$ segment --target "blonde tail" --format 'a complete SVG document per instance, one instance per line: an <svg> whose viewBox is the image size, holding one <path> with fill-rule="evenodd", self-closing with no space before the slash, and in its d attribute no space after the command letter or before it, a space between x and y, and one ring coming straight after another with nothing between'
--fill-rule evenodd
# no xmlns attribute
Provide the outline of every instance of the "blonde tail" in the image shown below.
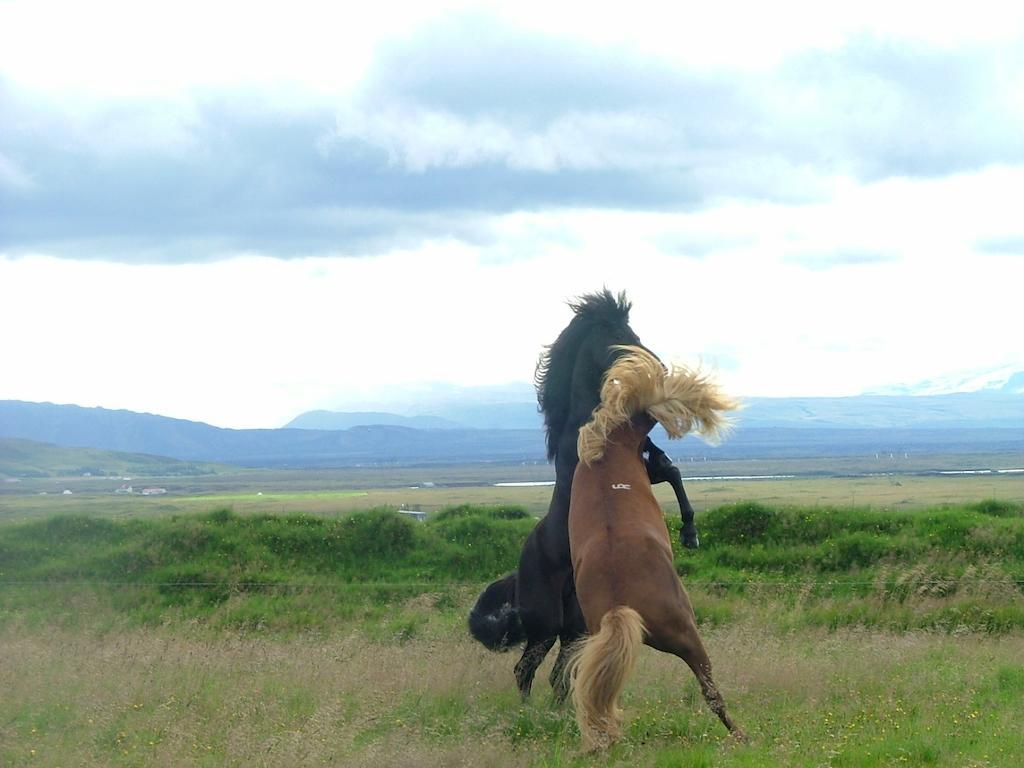
<svg viewBox="0 0 1024 768"><path fill-rule="evenodd" d="M633 608L618 606L607 612L602 618L599 632L582 641L570 664L571 694L585 751L605 748L619 738L622 714L618 706L618 698L635 663L637 652L643 641L646 631L641 617Z"/></svg>

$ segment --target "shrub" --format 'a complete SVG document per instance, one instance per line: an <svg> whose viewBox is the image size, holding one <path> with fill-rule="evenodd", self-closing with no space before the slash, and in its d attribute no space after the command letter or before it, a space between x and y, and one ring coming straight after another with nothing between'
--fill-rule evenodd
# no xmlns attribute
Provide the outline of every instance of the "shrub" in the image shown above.
<svg viewBox="0 0 1024 768"><path fill-rule="evenodd" d="M460 578L491 578L515 566L524 541L533 526L532 518L523 519L517 518L507 519L479 514L473 514L460 517L450 517L430 521L428 531L444 542L443 559L436 564L442 569Z"/></svg>
<svg viewBox="0 0 1024 768"><path fill-rule="evenodd" d="M407 554L413 549L415 541L413 526L416 524L392 510L374 510L367 512L355 513L345 518L340 524L342 550L350 556L357 557L369 556L373 557L398 558Z"/></svg>
<svg viewBox="0 0 1024 768"><path fill-rule="evenodd" d="M444 508L430 518L431 522L442 522L456 518L475 517L484 517L505 520L531 519L530 515L523 507L515 505L475 506L468 504L463 504Z"/></svg>
<svg viewBox="0 0 1024 768"><path fill-rule="evenodd" d="M716 508L703 517L702 526L707 536L718 543L745 544L769 541L778 532L779 526L777 514L773 509L756 502L743 502Z"/></svg>
<svg viewBox="0 0 1024 768"><path fill-rule="evenodd" d="M992 499L984 499L974 504L968 505L968 509L984 514L999 517L1007 517L1020 516L1024 510L1016 503L1004 500Z"/></svg>
<svg viewBox="0 0 1024 768"><path fill-rule="evenodd" d="M202 517L212 523L224 524L238 519L231 507L225 507L213 511Z"/></svg>
<svg viewBox="0 0 1024 768"><path fill-rule="evenodd" d="M193 566L187 565L165 569L160 575L157 591L166 605L187 605L194 604L212 606L222 603L230 596L231 588L224 580L222 573L209 571Z"/></svg>
<svg viewBox="0 0 1024 768"><path fill-rule="evenodd" d="M855 568L864 568L880 560L891 552L889 541L864 532L856 532L839 536L823 545L823 550L817 559L817 565L821 570L834 571L846 571Z"/></svg>

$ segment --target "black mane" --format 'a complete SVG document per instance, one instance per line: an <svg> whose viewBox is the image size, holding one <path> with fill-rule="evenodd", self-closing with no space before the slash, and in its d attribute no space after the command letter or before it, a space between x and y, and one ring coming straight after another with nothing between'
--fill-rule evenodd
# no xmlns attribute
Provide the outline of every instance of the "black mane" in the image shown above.
<svg viewBox="0 0 1024 768"><path fill-rule="evenodd" d="M578 351L589 333L599 326L621 327L628 324L631 305L623 291L615 296L605 287L600 293L586 294L568 304L576 315L541 356L535 372L535 383L540 411L544 414L548 460L554 459L561 436L569 416L571 398L572 374Z"/></svg>

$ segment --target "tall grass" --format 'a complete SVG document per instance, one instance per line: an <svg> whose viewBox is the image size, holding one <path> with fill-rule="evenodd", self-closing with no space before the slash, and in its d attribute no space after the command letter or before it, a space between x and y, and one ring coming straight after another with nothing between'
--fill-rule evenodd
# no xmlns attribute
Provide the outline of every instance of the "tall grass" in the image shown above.
<svg viewBox="0 0 1024 768"><path fill-rule="evenodd" d="M422 524L385 508L334 518L297 514L238 516L226 508L208 514L122 521L72 515L0 528L0 603L7 618L44 600L48 608L60 607L63 593L92 588L119 612L147 622L195 618L263 627L303 627L341 622L422 593L454 595L463 586L478 587L516 566L522 542L536 522L519 507L449 507ZM847 508L789 508L750 503L721 506L699 517L703 545L698 551L677 550L675 562L704 622L719 623L750 615L769 601L773 621L781 625L868 626L998 632L1024 626L1024 519L1021 507L995 500L966 506L913 512ZM675 539L678 519L667 520Z"/></svg>
<svg viewBox="0 0 1024 768"><path fill-rule="evenodd" d="M1024 748L1019 716L1024 706L1024 643L1021 636L893 634L867 630L777 632L757 624L740 623L703 632L720 686L733 714L751 737L750 745L729 744L724 729L704 703L690 672L677 658L645 649L624 696L625 738L600 760L581 756L571 710L553 706L540 685L529 703L520 703L512 681L510 657L491 654L467 638L461 629L431 623L420 636L399 645L348 632L291 636L202 632L193 627L135 627L104 635L59 629L41 632L15 626L0 627L0 766L321 766L575 766L608 765L635 768L777 766L1016 766Z"/></svg>
<svg viewBox="0 0 1024 768"><path fill-rule="evenodd" d="M68 516L0 528L0 766L313 766L586 766L570 711L554 706L539 684L530 703L520 703L511 678L515 655L492 655L467 637L464 615L483 584L513 567L533 520L517 508L452 507L421 524L384 508L333 519L316 516L241 516L224 509L211 514L125 521ZM673 657L645 650L624 697L627 733L600 763L631 768L698 766L1014 766L1023 752L1024 658L1024 518L1020 506L984 501L964 507L909 512L730 505L700 515L702 549L676 552L676 562L696 606L719 684L734 716L753 739L748 746L730 745L685 666Z"/></svg>

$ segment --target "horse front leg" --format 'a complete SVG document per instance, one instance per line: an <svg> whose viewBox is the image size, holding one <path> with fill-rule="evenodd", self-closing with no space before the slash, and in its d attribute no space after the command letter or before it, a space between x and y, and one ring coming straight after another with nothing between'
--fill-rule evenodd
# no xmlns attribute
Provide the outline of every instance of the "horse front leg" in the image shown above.
<svg viewBox="0 0 1024 768"><path fill-rule="evenodd" d="M652 484L663 482L668 482L674 490L679 507L681 516L680 541L685 548L694 549L699 548L699 536L694 520L695 512L686 494L682 481L680 472L666 453L659 448L648 438L643 451L647 454L645 463L649 478Z"/></svg>

